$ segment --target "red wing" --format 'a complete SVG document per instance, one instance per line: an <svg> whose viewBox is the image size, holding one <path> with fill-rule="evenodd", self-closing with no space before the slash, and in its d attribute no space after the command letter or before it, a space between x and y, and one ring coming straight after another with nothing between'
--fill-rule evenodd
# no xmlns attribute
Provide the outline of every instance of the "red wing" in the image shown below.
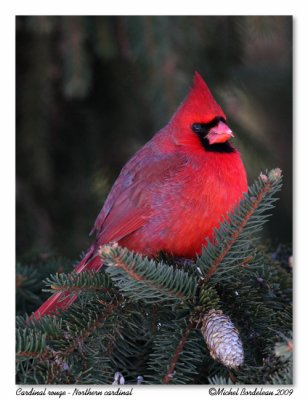
<svg viewBox="0 0 308 400"><path fill-rule="evenodd" d="M118 195L113 204L109 212L106 216L97 237L99 244L107 243L111 241L118 241L143 226L151 215L151 200L149 197L149 192L147 182L143 180L139 180L136 173L135 180L136 182L131 184L128 188Z"/></svg>
<svg viewBox="0 0 308 400"><path fill-rule="evenodd" d="M143 226L146 220L146 218L138 210L134 210L136 211L122 217L118 215L118 219L109 225L104 226L103 230L98 236L98 243L102 244L107 243L113 241L119 241L124 237L132 233Z"/></svg>
<svg viewBox="0 0 308 400"><path fill-rule="evenodd" d="M111 241L117 241L130 234L143 226L151 216L153 212L153 198L155 194L153 187L159 183L162 185L176 174L179 169L183 169L186 160L182 157L178 155L158 156L154 156L149 148L144 148L139 152L126 164L114 185L101 211L96 220L94 229L97 233L97 240L99 244L107 243Z"/></svg>
<svg viewBox="0 0 308 400"><path fill-rule="evenodd" d="M115 182L100 212L97 217L93 228L91 234L95 231L98 236L102 231L105 220L111 211L120 196L131 191L131 187L133 184L135 173L134 171L139 170L138 166L147 158L149 151L140 151L124 166L119 176Z"/></svg>

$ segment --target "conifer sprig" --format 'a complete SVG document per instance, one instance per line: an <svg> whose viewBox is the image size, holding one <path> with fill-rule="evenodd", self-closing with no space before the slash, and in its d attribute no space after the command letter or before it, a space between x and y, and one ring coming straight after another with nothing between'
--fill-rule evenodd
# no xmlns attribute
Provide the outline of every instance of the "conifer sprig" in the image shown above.
<svg viewBox="0 0 308 400"><path fill-rule="evenodd" d="M282 177L280 168L272 169L268 174L261 173L259 177L249 189L248 193L244 195L240 202L221 224L219 229L215 230L213 241L208 241L207 245L203 248L202 255L198 257L197 264L206 277L205 282L209 281L219 271L219 276L217 279L221 281L222 277L230 274L233 268L236 266L246 265L253 261L254 257L253 245L257 237L256 235L270 216L265 212L274 207L273 203L277 200L274 196L281 187L281 181Z"/></svg>
<svg viewBox="0 0 308 400"><path fill-rule="evenodd" d="M16 329L16 356L18 361L21 361L30 358L36 357L44 352L46 348L46 333L43 333L30 328L26 328L22 329Z"/></svg>
<svg viewBox="0 0 308 400"><path fill-rule="evenodd" d="M186 328L182 334L179 341L169 362L169 364L167 372L162 381L163 384L168 384L172 379L174 375L175 371L175 369L179 360L181 353L182 353L185 346L188 338L195 323L191 318Z"/></svg>
<svg viewBox="0 0 308 400"><path fill-rule="evenodd" d="M197 286L197 277L190 275L182 270L173 267L163 263L148 259L119 246L115 243L102 246L99 252L105 265L107 265L106 271L109 273L112 280L124 294L134 300L143 300L149 303L163 301L173 301L177 302L189 299L194 296Z"/></svg>
<svg viewBox="0 0 308 400"><path fill-rule="evenodd" d="M72 324L70 329L67 333L67 338L61 351L63 358L67 357L74 351L82 346L85 341L86 340L93 335L94 332L98 330L113 313L115 309L118 305L116 302L111 302L108 304L104 304L104 307L95 306L95 304L92 305L91 316L87 316L84 320L84 322L80 324L80 321L76 318L80 312L80 306L74 304L74 312L70 316L72 321L76 321L78 326Z"/></svg>
<svg viewBox="0 0 308 400"><path fill-rule="evenodd" d="M78 274L72 273L67 274L63 273L52 275L43 281L48 288L43 289L43 291L55 293L60 292L67 292L71 294L77 294L81 292L109 292L112 286L112 283L108 275L103 271L99 273L95 271L85 271Z"/></svg>
<svg viewBox="0 0 308 400"><path fill-rule="evenodd" d="M196 327L195 316L187 310L181 310L181 312L169 312L169 315L161 317L159 328L154 340L151 354L148 363L148 368L149 374L145 374L145 379L146 383L155 384L178 384L191 383L198 373L198 369L206 356L206 350L203 338Z"/></svg>

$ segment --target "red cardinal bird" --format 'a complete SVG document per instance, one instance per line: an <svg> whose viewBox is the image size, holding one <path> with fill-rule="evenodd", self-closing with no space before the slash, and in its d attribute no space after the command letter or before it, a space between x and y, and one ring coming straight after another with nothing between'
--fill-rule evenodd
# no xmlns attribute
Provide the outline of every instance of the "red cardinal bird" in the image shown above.
<svg viewBox="0 0 308 400"><path fill-rule="evenodd" d="M99 246L115 240L119 245L148 256L155 256L161 251L180 257L192 258L200 253L207 237L211 238L214 228L218 227L223 215L232 209L247 189L246 173L239 153L228 140L234 135L226 123L226 116L215 100L201 76L196 71L193 87L168 124L163 128L127 162L113 186L96 220L92 232L96 233L96 239L84 257L74 269L75 274L87 270L98 270L104 265L97 253ZM63 293L57 293L50 297L34 314L35 319L61 308L65 308L75 300L77 296L63 298Z"/></svg>

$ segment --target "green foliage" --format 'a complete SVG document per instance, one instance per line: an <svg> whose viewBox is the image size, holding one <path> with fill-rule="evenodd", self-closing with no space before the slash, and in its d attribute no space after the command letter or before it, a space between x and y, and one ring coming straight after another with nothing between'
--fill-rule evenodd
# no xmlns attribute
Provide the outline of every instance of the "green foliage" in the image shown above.
<svg viewBox="0 0 308 400"><path fill-rule="evenodd" d="M204 341L198 330L194 329L189 318L188 310L185 312L169 313L167 320L161 319L158 331L153 344L153 349L150 356L149 369L151 374L145 376L146 382L156 384L166 383L179 384L192 383L198 373L206 352Z"/></svg>
<svg viewBox="0 0 308 400"><path fill-rule="evenodd" d="M97 273L94 271L85 271L79 274L74 273L68 274L61 273L61 274L52 275L43 281L50 289L44 289L44 291L55 293L63 290L64 288L67 289L70 294L77 294L83 292L108 291L112 286L109 276L104 273Z"/></svg>
<svg viewBox="0 0 308 400"><path fill-rule="evenodd" d="M32 358L36 356L44 351L46 347L46 334L27 328L16 330L16 352L18 360L22 361L28 358Z"/></svg>
<svg viewBox="0 0 308 400"><path fill-rule="evenodd" d="M273 260L266 247L256 244L255 236L268 218L267 211L273 207L275 196L281 185L281 175L278 169L260 176L240 203L216 232L215 239L204 248L201 256L189 262L183 262L176 259L152 260L134 253L113 243L101 247L99 253L106 266L99 272L84 272L79 274L62 272L53 257L43 265L51 265L51 276L44 280L50 292L66 292L62 295L78 295L78 299L67 309L53 316L45 316L38 321L23 314L23 308L20 304L16 324L17 346L17 383L29 383L111 384L117 371L121 372L127 382L137 383L137 376L143 376L145 384L282 384L292 383L292 269L278 259ZM211 309L220 310L229 317L239 333L244 349L244 365L236 370L230 370L212 358L200 329L202 319ZM30 291L24 298L27 305L33 300L32 291L38 297L40 269L35 265L41 262L37 261L29 266L22 263L18 266L19 276L25 277L18 289L24 289L19 296Z"/></svg>
<svg viewBox="0 0 308 400"><path fill-rule="evenodd" d="M103 247L100 252L101 256L107 267L107 271L112 279L123 293L134 300L143 300L147 303L163 301L182 301L193 297L195 293L197 284L197 278L181 270L165 264L161 262L158 263L145 257L132 253L120 248L116 245Z"/></svg>
<svg viewBox="0 0 308 400"><path fill-rule="evenodd" d="M277 200L274 196L281 187L281 171L277 169L272 171L267 175L261 174L255 183L250 187L248 192L241 201L239 205L229 217L229 221L225 220L215 232L215 242L208 242L206 247L203 248L202 255L197 259L197 264L205 275L209 275L216 282L229 281L233 272L240 268L245 268L245 265L249 264L249 269L257 268L254 264L254 246L257 238L256 235L270 216L266 212L274 207L273 202Z"/></svg>
<svg viewBox="0 0 308 400"><path fill-rule="evenodd" d="M229 379L220 376L216 376L216 375L209 379L209 383L212 385L232 385L232 382L230 378L227 378Z"/></svg>

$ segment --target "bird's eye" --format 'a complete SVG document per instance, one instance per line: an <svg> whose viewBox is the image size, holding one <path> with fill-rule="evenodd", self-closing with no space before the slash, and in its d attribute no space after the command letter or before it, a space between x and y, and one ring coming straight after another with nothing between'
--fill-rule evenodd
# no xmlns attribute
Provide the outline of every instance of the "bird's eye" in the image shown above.
<svg viewBox="0 0 308 400"><path fill-rule="evenodd" d="M202 131L202 125L199 123L194 123L192 126L192 131L196 133L201 133Z"/></svg>

